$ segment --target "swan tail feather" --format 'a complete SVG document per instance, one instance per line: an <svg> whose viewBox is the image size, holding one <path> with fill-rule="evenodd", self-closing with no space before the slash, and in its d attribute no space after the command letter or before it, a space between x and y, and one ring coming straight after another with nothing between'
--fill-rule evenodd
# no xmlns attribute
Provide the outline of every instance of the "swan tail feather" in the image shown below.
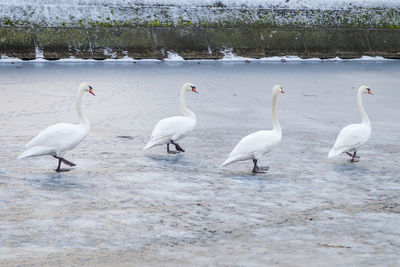
<svg viewBox="0 0 400 267"><path fill-rule="evenodd" d="M333 157L337 156L343 152L343 151L332 148L328 155L328 159Z"/></svg>
<svg viewBox="0 0 400 267"><path fill-rule="evenodd" d="M17 158L20 159L28 157L40 156L47 155L51 152L50 151L48 148L39 146L35 146L30 148L18 156Z"/></svg>
<svg viewBox="0 0 400 267"><path fill-rule="evenodd" d="M151 139L146 145L143 149L144 150L146 150L154 146L158 145L159 141L160 140L155 140Z"/></svg>
<svg viewBox="0 0 400 267"><path fill-rule="evenodd" d="M154 143L151 141L150 141L145 145L147 146L143 147L143 150L146 150L152 147L153 145L154 147Z"/></svg>
<svg viewBox="0 0 400 267"><path fill-rule="evenodd" d="M144 150L146 150L154 146L165 144L170 143L168 142L172 139L168 136L167 137L151 138L151 139L146 145L143 149Z"/></svg>
<svg viewBox="0 0 400 267"><path fill-rule="evenodd" d="M230 158L230 157L224 161L220 166L221 167L222 167L237 161L237 159L235 158Z"/></svg>

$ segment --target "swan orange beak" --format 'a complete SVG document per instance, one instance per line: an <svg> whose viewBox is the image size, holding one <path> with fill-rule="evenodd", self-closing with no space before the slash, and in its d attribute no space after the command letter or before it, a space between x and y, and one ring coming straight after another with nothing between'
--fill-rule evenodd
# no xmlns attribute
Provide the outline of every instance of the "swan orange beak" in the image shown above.
<svg viewBox="0 0 400 267"><path fill-rule="evenodd" d="M192 87L192 91L198 94L199 94L195 87Z"/></svg>
<svg viewBox="0 0 400 267"><path fill-rule="evenodd" d="M281 93L285 93L286 92L282 89L281 88Z"/></svg>
<svg viewBox="0 0 400 267"><path fill-rule="evenodd" d="M90 87L89 91L94 97L95 95L95 94L92 87Z"/></svg>
<svg viewBox="0 0 400 267"><path fill-rule="evenodd" d="M368 94L373 95L374 95L371 90L368 90Z"/></svg>

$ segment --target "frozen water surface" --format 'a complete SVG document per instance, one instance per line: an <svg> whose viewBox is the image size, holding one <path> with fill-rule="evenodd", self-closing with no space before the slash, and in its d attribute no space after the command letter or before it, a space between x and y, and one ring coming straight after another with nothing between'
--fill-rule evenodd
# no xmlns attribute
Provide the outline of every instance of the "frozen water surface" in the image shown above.
<svg viewBox="0 0 400 267"><path fill-rule="evenodd" d="M2 122L0 144L0 265L120 265L141 264L164 265L312 265L316 266L327 265L398 265L400 260L400 186L399 182L400 130L400 68L399 61L281 62L184 62L95 63L23 62L0 64L0 118ZM57 161L50 157L16 160L17 155L23 151L25 143L46 126L58 122L76 122L74 99L77 84L88 80L94 87L96 97L86 94L82 105L91 120L92 130L86 140L65 157L78 164L70 173L54 173ZM271 87L280 82L287 93L278 98L278 113L283 129L283 140L279 147L261 160L271 169L264 175L250 175L251 162L240 162L224 168L218 168L241 137L258 129L271 129ZM156 147L148 151L142 150L156 122L167 116L179 114L178 97L182 84L189 81L197 84L200 95L187 94L187 104L198 116L198 124L193 134L179 142L186 152L178 155L167 155L164 147ZM360 121L356 103L356 89L363 84L370 85L375 95L364 95L364 103L373 125L371 140L360 149L361 161L356 164L349 163L344 155L327 161L327 154L341 127Z"/></svg>

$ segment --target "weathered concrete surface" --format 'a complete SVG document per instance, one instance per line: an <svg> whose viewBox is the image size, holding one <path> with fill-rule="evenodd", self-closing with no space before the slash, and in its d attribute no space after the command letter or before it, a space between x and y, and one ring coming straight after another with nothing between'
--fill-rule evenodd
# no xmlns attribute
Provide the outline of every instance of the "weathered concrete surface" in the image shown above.
<svg viewBox="0 0 400 267"><path fill-rule="evenodd" d="M166 51L174 51L186 59L194 59L207 58L216 59L224 56L220 51L227 48L232 48L234 53L244 56L257 58L271 56L296 55L304 58L317 57L326 58L338 56L344 58L359 57L363 55L380 56L391 58L400 58L400 31L396 29L365 29L299 28L266 28L262 27L254 28L208 28L186 27L141 27L137 28L127 27L95 27L91 28L79 27L64 27L16 28L2 27L0 31L0 54L26 59L35 59L35 48L43 50L45 59L56 59L73 57L102 59L109 58L120 58L127 55L133 58L163 58L167 56Z"/></svg>
<svg viewBox="0 0 400 267"><path fill-rule="evenodd" d="M33 37L29 30L22 28L0 28L0 53L8 56L22 58L27 58L27 59L35 57L35 49Z"/></svg>
<svg viewBox="0 0 400 267"><path fill-rule="evenodd" d="M400 10L396 5L376 7L350 7L330 10L279 8L272 6L259 7L247 5L236 7L229 7L222 4L185 6L163 4L146 6L121 4L116 6L96 4L92 5L63 5L59 7L47 4L44 11L40 6L18 5L0 6L0 54L27 59L35 58L35 49L43 50L46 59L70 58L69 57L102 59L107 58L119 58L127 55L134 58L163 58L167 56L166 51L174 51L186 59L219 58L223 56L220 51L228 48L238 55L257 58L269 56L296 55L304 58L313 57L325 58L338 56L345 58L359 57L364 55L400 58Z"/></svg>

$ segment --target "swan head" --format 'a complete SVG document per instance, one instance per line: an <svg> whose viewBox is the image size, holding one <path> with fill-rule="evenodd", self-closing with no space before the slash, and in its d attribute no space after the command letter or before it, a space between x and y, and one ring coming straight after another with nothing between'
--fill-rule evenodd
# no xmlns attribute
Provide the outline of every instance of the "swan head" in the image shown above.
<svg viewBox="0 0 400 267"><path fill-rule="evenodd" d="M368 94L373 95L372 91L371 90L368 86L361 86L359 89L359 93L360 91L362 95L363 94L368 93Z"/></svg>
<svg viewBox="0 0 400 267"><path fill-rule="evenodd" d="M272 88L272 93L275 94L281 93L285 93L285 92L282 87L282 86L278 84L276 85Z"/></svg>
<svg viewBox="0 0 400 267"><path fill-rule="evenodd" d="M85 82L83 83L81 83L79 87L79 90L82 92L88 92L94 96L95 96L95 94L93 90L93 88L89 83Z"/></svg>
<svg viewBox="0 0 400 267"><path fill-rule="evenodd" d="M195 86L191 83L186 83L185 85L184 83L183 90L186 92L192 91L193 92L199 94L197 90L196 91L196 86Z"/></svg>

